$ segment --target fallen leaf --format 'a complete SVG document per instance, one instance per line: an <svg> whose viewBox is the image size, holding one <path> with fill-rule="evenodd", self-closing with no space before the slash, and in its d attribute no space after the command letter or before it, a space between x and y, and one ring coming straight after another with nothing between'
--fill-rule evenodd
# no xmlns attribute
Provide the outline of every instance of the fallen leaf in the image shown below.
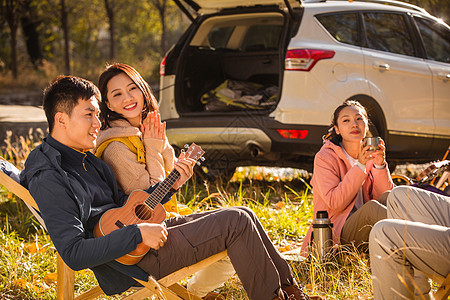
<svg viewBox="0 0 450 300"><path fill-rule="evenodd" d="M280 201L276 203L276 205L278 208L282 208L285 207L285 202L281 201Z"/></svg>
<svg viewBox="0 0 450 300"><path fill-rule="evenodd" d="M17 279L13 281L15 282L13 282L15 286L22 288L26 288L26 282L25 280L21 278L22 279Z"/></svg>
<svg viewBox="0 0 450 300"><path fill-rule="evenodd" d="M45 275L44 278L45 283L50 284L56 283L57 279L57 273L49 273Z"/></svg>
<svg viewBox="0 0 450 300"><path fill-rule="evenodd" d="M38 243L29 243L31 244L26 244L26 248L28 253L33 254L40 250L41 250L42 246Z"/></svg>

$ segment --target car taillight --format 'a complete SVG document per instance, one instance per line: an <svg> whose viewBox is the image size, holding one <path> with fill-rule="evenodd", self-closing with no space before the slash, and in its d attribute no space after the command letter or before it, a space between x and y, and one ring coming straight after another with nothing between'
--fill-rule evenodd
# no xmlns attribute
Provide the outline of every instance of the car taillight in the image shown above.
<svg viewBox="0 0 450 300"><path fill-rule="evenodd" d="M310 71L319 60L324 59L328 59L334 57L335 51L330 50L308 49L295 49L291 50L288 50L286 55L285 64L285 70L306 71Z"/></svg>
<svg viewBox="0 0 450 300"><path fill-rule="evenodd" d="M277 131L283 138L290 139L304 139L306 138L308 134L308 130L296 130L290 129L292 130L286 129L277 129Z"/></svg>
<svg viewBox="0 0 450 300"><path fill-rule="evenodd" d="M166 55L161 62L160 65L160 76L164 76L165 74L165 69L166 59Z"/></svg>

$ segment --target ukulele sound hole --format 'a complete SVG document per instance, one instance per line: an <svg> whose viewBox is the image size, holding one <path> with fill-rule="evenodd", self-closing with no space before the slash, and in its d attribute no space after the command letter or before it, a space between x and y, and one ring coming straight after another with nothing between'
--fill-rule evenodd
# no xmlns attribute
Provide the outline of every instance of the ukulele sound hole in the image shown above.
<svg viewBox="0 0 450 300"><path fill-rule="evenodd" d="M142 205L137 205L135 208L135 213L138 218L142 220L146 220L150 219L154 211L147 206L145 205L140 204Z"/></svg>

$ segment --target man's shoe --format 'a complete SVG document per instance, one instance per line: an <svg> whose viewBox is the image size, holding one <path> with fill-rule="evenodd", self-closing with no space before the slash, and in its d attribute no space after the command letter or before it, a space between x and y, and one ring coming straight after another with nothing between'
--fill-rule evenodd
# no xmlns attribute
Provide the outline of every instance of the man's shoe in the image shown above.
<svg viewBox="0 0 450 300"><path fill-rule="evenodd" d="M201 298L204 300L226 300L226 295L214 292L210 292L205 296Z"/></svg>
<svg viewBox="0 0 450 300"><path fill-rule="evenodd" d="M323 299L319 296L309 296L305 294L302 288L296 285L292 285L290 286L281 288L283 289L283 290L287 295L287 299L292 300L321 300Z"/></svg>

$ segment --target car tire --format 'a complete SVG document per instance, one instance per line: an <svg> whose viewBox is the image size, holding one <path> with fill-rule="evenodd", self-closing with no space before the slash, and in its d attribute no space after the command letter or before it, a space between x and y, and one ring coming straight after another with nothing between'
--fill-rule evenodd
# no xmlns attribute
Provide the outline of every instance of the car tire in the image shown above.
<svg viewBox="0 0 450 300"><path fill-rule="evenodd" d="M385 140L385 132L386 124L384 115L382 110L376 101L372 98L366 95L355 95L349 99L358 101L365 108L369 118L369 130L372 136L379 136Z"/></svg>

